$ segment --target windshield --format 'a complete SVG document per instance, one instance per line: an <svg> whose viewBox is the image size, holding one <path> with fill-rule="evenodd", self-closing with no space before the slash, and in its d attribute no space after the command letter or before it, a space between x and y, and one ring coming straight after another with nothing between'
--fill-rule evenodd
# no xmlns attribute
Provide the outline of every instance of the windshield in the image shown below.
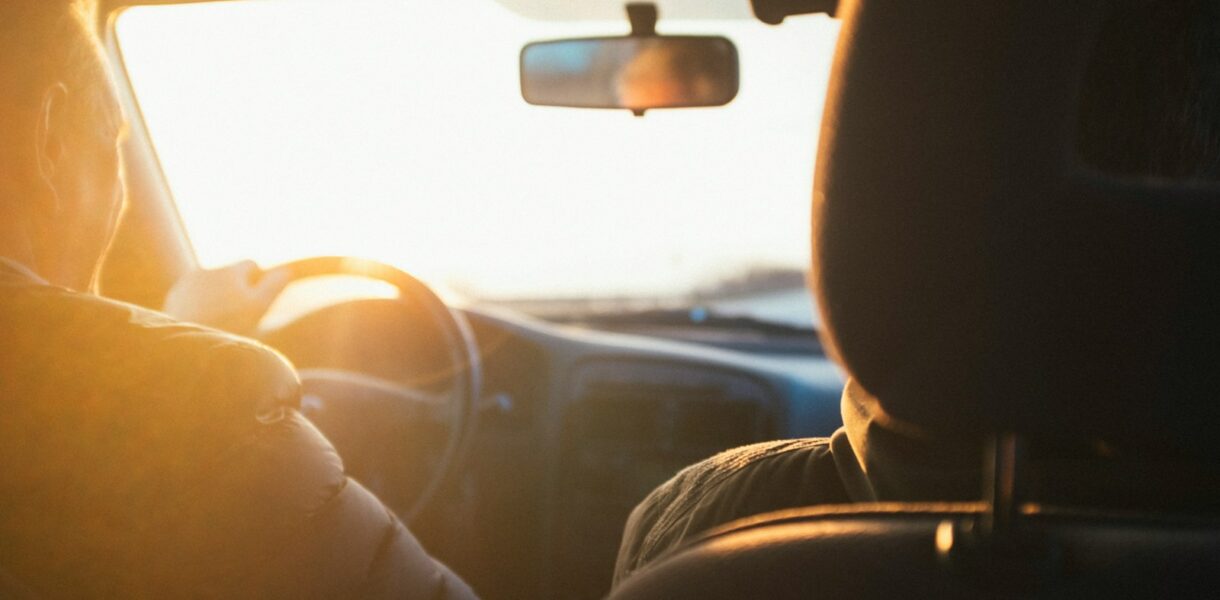
<svg viewBox="0 0 1220 600"><path fill-rule="evenodd" d="M779 28L745 20L659 21L660 32L725 35L739 47L742 90L728 107L651 111L639 119L628 112L538 107L525 104L519 93L518 54L524 44L539 39L626 33L626 20L565 22L529 20L490 0L344 2L343 6L298 0L139 7L125 11L117 26L126 66L189 235L204 267L250 258L266 266L314 254L356 255L388 262L473 300L539 313L577 305L612 310L698 305L798 325L812 325L814 312L801 281L808 262L810 200L816 135L838 23L823 16L790 18Z"/></svg>

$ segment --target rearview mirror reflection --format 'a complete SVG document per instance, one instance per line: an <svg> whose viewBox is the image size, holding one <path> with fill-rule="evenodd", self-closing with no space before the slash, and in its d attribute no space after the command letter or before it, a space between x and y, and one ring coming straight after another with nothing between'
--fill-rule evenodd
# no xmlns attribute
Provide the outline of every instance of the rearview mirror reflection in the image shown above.
<svg viewBox="0 0 1220 600"><path fill-rule="evenodd" d="M716 106L727 104L735 97L738 89L738 59L735 46L727 38L698 36L646 36L572 39L531 43L521 52L521 86L524 99L534 105L597 108L624 108L639 111L656 108Z"/></svg>

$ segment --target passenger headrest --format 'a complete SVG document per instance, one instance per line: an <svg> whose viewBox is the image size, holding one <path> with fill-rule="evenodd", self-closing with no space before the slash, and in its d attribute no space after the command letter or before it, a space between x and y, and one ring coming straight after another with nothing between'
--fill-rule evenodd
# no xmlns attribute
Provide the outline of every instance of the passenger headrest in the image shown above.
<svg viewBox="0 0 1220 600"><path fill-rule="evenodd" d="M814 203L814 276L829 346L849 372L892 416L945 434L1000 430L1078 438L1171 455L1209 456L1220 452L1211 438L1220 416L1220 188L1213 184L1107 174L1084 163L1078 150L1082 89L1102 27L1117 9L1106 1L979 2L972 0L856 0L842 3L843 26L823 122Z"/></svg>

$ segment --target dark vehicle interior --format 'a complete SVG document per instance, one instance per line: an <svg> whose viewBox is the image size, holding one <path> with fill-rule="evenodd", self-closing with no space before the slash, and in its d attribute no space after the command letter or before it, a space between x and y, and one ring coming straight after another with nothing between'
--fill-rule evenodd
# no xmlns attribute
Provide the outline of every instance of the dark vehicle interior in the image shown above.
<svg viewBox="0 0 1220 600"><path fill-rule="evenodd" d="M706 114L751 102L751 48L717 29L732 20L765 21L778 32L802 14L833 14L839 29L814 163L802 167L812 187L813 262L819 330L671 305L642 305L612 312L526 309L524 303L462 302L387 260L340 256L294 256L286 262L295 281L343 275L389 284L390 295L328 302L265 324L257 336L294 362L305 388L301 409L336 446L348 471L399 515L429 551L486 598L599 598L607 595L625 521L637 502L684 467L733 447L768 440L829 435L842 424L839 401L847 373L881 398L903 389L891 413L943 436L984 436L989 442L978 502L800 508L741 521L708 534L630 579L613 594L622 598L869 597L1198 597L1220 584L1220 474L1216 473L1220 339L1220 206L1214 181L1111 172L1080 155L1081 83L1091 76L1098 33L1124 1L996 2L864 0L659 3L659 10L590 1L588 12L552 2L486 0L498 10L616 48L606 52L629 64L634 53L659 51L670 15L696 23L672 43L715 47L719 87L689 84L667 99L627 95L621 81L574 84L553 73L530 78L535 65L559 64L574 50L538 44L507 58L535 110L594 112L541 105L600 107L622 113L621 128L677 113ZM201 265L153 129L143 118L141 83L130 76L118 23L132 6L199 2L107 0L99 28L132 132L123 147L128 205L99 287L105 296L157 309L175 280ZM1123 440L1104 460L1056 459L1059 447L1106 445ZM1062 506L1043 502L1046 490L1073 490L1101 481ZM662 221L678 237L687 223Z"/></svg>
<svg viewBox="0 0 1220 600"><path fill-rule="evenodd" d="M1215 367L1220 322L1213 311L1220 289L1215 176L1206 171L1158 172L1158 167L1133 167L1081 142L1099 102L1122 105L1131 88L1104 87L1114 98L1095 97L1098 77L1138 86L1159 80L1156 69L1125 57L1126 76L1098 66L1102 36L1138 48L1140 34L1158 25L1125 16L1138 2L944 3L842 2L844 26L824 118L815 195L815 261L822 269L817 287L835 355L858 381L882 398L905 389L886 410L911 422L933 425L938 435L963 438L983 430L990 441L978 457L984 473L978 502L828 506L777 512L726 526L629 581L615 598L997 597L1207 597L1217 584L1216 455L1212 432L1217 421ZM1116 440L1115 447L1083 459L1071 446ZM1124 140L1132 145L1155 144L1156 131ZM1100 123L1121 133L1124 121Z"/></svg>
<svg viewBox="0 0 1220 600"><path fill-rule="evenodd" d="M689 310L646 306L637 311L562 313L546 320L526 316L512 305L455 307L451 314L425 285L392 266L359 259L315 258L293 262L294 278L342 274L388 282L401 293L330 304L263 331L259 338L285 354L299 370L306 389L303 410L337 447L349 473L400 514L430 553L451 567L486 598L588 598L605 596L626 516L642 497L682 467L731 447L778 438L828 434L838 426L842 375L823 353L810 329L729 316L704 318L711 327L693 328ZM156 307L170 284L198 260L169 190L174 185L158 162L156 134L135 117L126 153L129 205L119 237L105 267L102 291L112 297ZM621 31L629 23L625 8L594 7L593 31ZM125 45L114 20L121 21L126 2L111 5L114 15L104 30L113 62L123 66ZM127 115L142 115L138 85L122 85ZM724 7L671 8L661 5L664 15L704 12L717 19ZM726 3L733 18L751 18L747 3Z"/></svg>

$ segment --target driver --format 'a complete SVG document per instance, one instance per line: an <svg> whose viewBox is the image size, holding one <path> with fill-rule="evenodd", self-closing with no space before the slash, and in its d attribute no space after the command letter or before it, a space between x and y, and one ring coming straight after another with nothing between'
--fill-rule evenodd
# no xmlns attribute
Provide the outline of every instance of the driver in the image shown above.
<svg viewBox="0 0 1220 600"><path fill-rule="evenodd" d="M13 0L0 4L0 238L0 464L0 596L217 597L303 597L372 596L470 598L474 592L444 566L429 557L403 525L372 494L344 475L342 462L328 442L297 411L299 383L292 366L278 354L256 342L95 295L97 273L125 203L120 144L126 127L96 35L97 7L85 0ZM250 262L185 278L167 296L167 308L180 316L248 332L288 277L283 273L259 274Z"/></svg>

